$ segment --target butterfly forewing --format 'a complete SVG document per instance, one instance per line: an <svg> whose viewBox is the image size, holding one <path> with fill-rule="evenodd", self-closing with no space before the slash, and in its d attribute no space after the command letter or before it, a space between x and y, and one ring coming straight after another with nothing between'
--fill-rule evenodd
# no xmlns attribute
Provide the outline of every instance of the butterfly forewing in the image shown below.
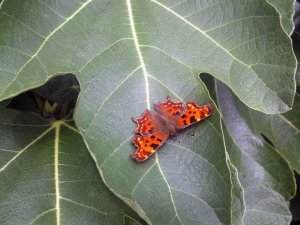
<svg viewBox="0 0 300 225"><path fill-rule="evenodd" d="M176 129L183 129L188 126L197 122L209 116L212 112L212 108L210 104L205 105L201 106L197 105L197 103L193 101L189 101L186 105L186 108L177 120L176 125Z"/></svg>
<svg viewBox="0 0 300 225"><path fill-rule="evenodd" d="M154 104L154 107L157 112L165 117L169 119L174 119L179 116L183 112L184 108L183 103L181 102L174 102L171 98L167 98L167 101L165 102L161 102L157 104Z"/></svg>

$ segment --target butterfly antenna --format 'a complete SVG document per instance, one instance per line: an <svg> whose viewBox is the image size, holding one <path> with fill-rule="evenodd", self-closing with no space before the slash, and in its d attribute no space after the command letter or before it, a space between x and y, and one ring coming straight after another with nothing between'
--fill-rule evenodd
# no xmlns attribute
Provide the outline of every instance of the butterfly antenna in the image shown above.
<svg viewBox="0 0 300 225"><path fill-rule="evenodd" d="M188 130L186 134L188 136L196 137L194 136L196 136L194 132L194 130Z"/></svg>
<svg viewBox="0 0 300 225"><path fill-rule="evenodd" d="M195 131L191 129L187 129L189 130L184 131L181 133L179 134L182 135L183 135L195 137L196 136L194 132Z"/></svg>

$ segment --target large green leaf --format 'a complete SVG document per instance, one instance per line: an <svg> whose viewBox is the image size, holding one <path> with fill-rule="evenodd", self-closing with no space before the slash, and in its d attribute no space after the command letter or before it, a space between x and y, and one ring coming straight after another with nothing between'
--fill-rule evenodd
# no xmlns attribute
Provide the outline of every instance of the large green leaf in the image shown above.
<svg viewBox="0 0 300 225"><path fill-rule="evenodd" d="M297 64L296 79L297 85L300 85L300 62L299 64L300 60L300 36L298 32L294 32L292 36L293 46L294 51L297 59Z"/></svg>
<svg viewBox="0 0 300 225"><path fill-rule="evenodd" d="M136 217L125 205L108 190L101 180L94 163L87 151L81 135L70 125L61 121L51 124L33 115L1 108L0 115L0 134L2 138L0 150L0 225L47 224L59 224L63 225L78 224L115 224L124 224L124 216Z"/></svg>
<svg viewBox="0 0 300 225"><path fill-rule="evenodd" d="M229 85L242 101L252 108L269 113L283 112L289 109L292 103L295 90L294 72L295 68L295 60L288 35L281 28L279 15L265 0L187 1L126 0L122 1L112 0L60 1L28 0L24 1L10 0L3 3L0 13L0 41L1 99L7 98L27 89L40 85L53 75L71 72L77 76L81 87L75 119L80 130L106 184L115 194L132 207L150 224L231 224L232 220L234 195L240 200L239 185L233 186L235 174L226 158L220 125L220 120L217 109L211 118L196 126L190 130L195 136L179 135L177 139L170 140L148 161L140 165L136 164L127 157L135 151L131 143L134 126L129 117L138 116L153 103L163 100L168 94L178 100L194 99L201 103L207 103L210 99L207 92L198 77L199 72L204 71L209 72L217 78Z"/></svg>
<svg viewBox="0 0 300 225"><path fill-rule="evenodd" d="M127 59L132 62L136 60L141 67L146 81L150 79L148 75L157 76L153 71L152 58L170 56L192 68L210 73L227 84L238 96L243 102L252 108L269 113L273 113L287 111L291 106L295 89L294 77L296 62L291 49L291 44L288 36L281 28L279 16L275 9L264 0L251 0L201 1L197 3L193 1L169 0L160 1L152 0L86 0L82 2L74 1L61 2L53 1L39 1L29 0L25 1L11 0L3 2L0 13L0 55L5 55L0 62L1 75L0 98L3 99L25 90L42 84L54 74L73 72L83 81L87 75L86 67L95 67L100 73L103 63L110 65L112 74L114 63L119 59L119 55L112 55L110 61L100 59L105 51L113 54L114 49L120 49L127 52ZM149 103L150 94L147 89L144 94ZM96 60L101 60L100 64L94 65Z"/></svg>
<svg viewBox="0 0 300 225"><path fill-rule="evenodd" d="M249 118L243 116L246 107L242 105L224 85L218 84L218 93L219 101L222 112L224 123L223 129L225 137L226 148L229 153L232 162L238 171L239 179L244 190L245 204L244 224L255 225L267 224L277 225L289 224L291 217L289 210L288 201L292 198L295 193L295 183L293 178L293 174L288 164L276 150L269 144L264 141L262 137L254 133L251 128Z"/></svg>
<svg viewBox="0 0 300 225"><path fill-rule="evenodd" d="M225 153L219 123L219 116L216 110L211 118L196 126L187 133L180 134L174 139L170 139L161 149L158 153L142 164L135 163L128 156L135 151L131 142L135 125L129 117L137 116L147 108L147 101L137 94L131 96L131 102L126 102L127 96L123 93L139 93L140 87L143 83L143 76L140 70L134 70L122 76L113 83L108 80L94 79L87 90L78 98L82 98L78 106L75 117L81 127L90 150L96 160L105 182L117 195L134 208L150 224L230 224L231 207L230 203L231 193L229 174L225 158ZM209 98L204 87L190 69L170 58L166 57L167 65L161 58L157 65L164 64L164 74L157 78L153 77L149 78L150 85L155 91L152 96L153 102L157 102L170 93L176 100L196 99L201 103L209 102ZM97 91L99 96L104 96L95 104L91 105L94 96L90 94L90 89ZM169 84L168 80L183 80L187 75L189 79L188 83L178 82L176 86ZM112 91L105 96L103 87ZM127 62L127 67L132 66ZM99 88L99 83L104 85ZM82 118L88 118L85 122ZM190 131L194 136L189 135Z"/></svg>
<svg viewBox="0 0 300 225"><path fill-rule="evenodd" d="M247 116L249 119L249 123L253 128L254 132L265 135L273 144L280 153L289 163L292 168L300 174L300 154L299 150L300 146L300 125L299 121L300 109L300 95L296 93L294 104L292 110L284 114L268 115L252 110L248 109L244 110L244 116Z"/></svg>
<svg viewBox="0 0 300 225"><path fill-rule="evenodd" d="M238 172L236 168L230 161L228 154L227 155L227 162L230 169L230 172L232 184L232 213L231 215L232 219L231 224L234 225L239 225L243 224L243 219L245 211L245 206L244 191L238 177Z"/></svg>
<svg viewBox="0 0 300 225"><path fill-rule="evenodd" d="M294 28L293 18L294 14L294 5L296 1L294 0L283 0L285 1L279 0L265 0L267 1L275 7L280 15L281 19L281 22L284 29L288 34L291 34Z"/></svg>

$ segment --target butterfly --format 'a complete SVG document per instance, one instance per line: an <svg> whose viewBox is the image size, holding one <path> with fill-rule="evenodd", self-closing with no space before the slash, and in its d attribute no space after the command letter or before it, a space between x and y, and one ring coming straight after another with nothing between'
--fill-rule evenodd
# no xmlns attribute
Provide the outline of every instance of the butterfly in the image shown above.
<svg viewBox="0 0 300 225"><path fill-rule="evenodd" d="M198 122L211 115L213 110L211 104L208 104L200 106L194 101L189 101L185 104L182 102L175 102L168 96L166 102L160 102L154 105L155 113L147 109L140 118L132 118L133 121L137 123L137 127L135 130L135 135L132 142L137 148L136 152L130 156L138 162L142 162L149 158L169 137L175 135L177 131L185 128L193 124Z"/></svg>

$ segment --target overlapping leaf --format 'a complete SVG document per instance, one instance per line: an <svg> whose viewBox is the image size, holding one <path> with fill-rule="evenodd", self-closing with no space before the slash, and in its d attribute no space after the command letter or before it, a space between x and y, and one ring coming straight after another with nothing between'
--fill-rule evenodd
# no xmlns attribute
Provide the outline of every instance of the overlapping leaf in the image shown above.
<svg viewBox="0 0 300 225"><path fill-rule="evenodd" d="M244 116L246 116L250 119L249 124L257 134L262 134L271 140L271 141L280 153L289 163L292 168L300 174L300 154L299 150L300 140L300 125L299 121L300 109L300 98L299 94L296 94L293 109L287 113L274 115L267 115L251 110L244 110Z"/></svg>
<svg viewBox="0 0 300 225"><path fill-rule="evenodd" d="M281 19L281 22L284 29L288 34L291 34L294 28L293 18L294 12L294 4L295 0L287 0L283 1L279 0L266 0L275 7L280 15Z"/></svg>
<svg viewBox="0 0 300 225"><path fill-rule="evenodd" d="M243 220L245 212L245 206L244 191L242 186L239 180L238 173L237 169L236 168L231 162L228 155L227 156L226 156L228 160L227 160L230 171L232 187L232 198L231 203L232 211L231 215L232 219L231 224L234 225L239 225L243 224Z"/></svg>
<svg viewBox="0 0 300 225"><path fill-rule="evenodd" d="M292 172L288 164L272 146L264 141L264 139L251 130L252 119L248 117L243 117L247 107L243 106L224 85L218 84L218 91L219 101L225 125L223 127L227 151L229 152L230 158L235 167L237 168L240 182L244 191L245 201L245 213L243 217L243 224L255 225L266 224L289 224L291 217L288 206L288 202L293 196L295 192L295 185ZM261 124L262 120L255 124Z"/></svg>
<svg viewBox="0 0 300 225"><path fill-rule="evenodd" d="M296 79L297 85L299 85L300 83L300 62L299 64L300 56L300 37L299 33L296 32L292 35L293 47L297 60L297 64Z"/></svg>
<svg viewBox="0 0 300 225"><path fill-rule="evenodd" d="M137 164L128 157L135 151L131 142L135 125L130 118L134 116L139 116L147 107L147 102L145 98L140 98L143 94L144 78L142 69L127 62L125 69L124 56L121 52L116 50L113 55L119 55L120 58L113 67L118 72L120 64L124 72L119 74L117 79L113 82L103 79L104 73L96 79L89 83L85 93L81 95L82 100L79 104L77 113L75 117L84 124L83 129L89 148L97 161L107 185L119 196L134 208L150 224L198 224L209 220L208 224L230 224L230 187L229 172L225 160L225 153L219 125L219 118L217 110L212 117L190 130L194 136L183 134L167 142L156 155L142 164ZM159 54L151 62L161 69L160 65L164 65L163 72L158 73L153 66L152 74L160 74L155 76L148 75L151 99L154 103L169 95L178 100L197 99L201 104L210 101L205 88L189 68L169 57ZM97 96L102 96L97 104L92 105L88 104L93 100L90 90L94 90ZM126 101L127 97L126 93L132 93L130 102ZM186 77L190 77L187 82L182 82ZM104 58L109 59L109 55L104 54ZM80 120L87 117L87 121ZM104 71L109 70L103 66ZM87 73L94 74L92 70ZM108 88L109 92L102 87Z"/></svg>
<svg viewBox="0 0 300 225"><path fill-rule="evenodd" d="M109 191L101 180L93 161L89 155L81 136L74 128L63 122L57 122L52 125L32 115L1 108L0 115L0 134L2 138L0 150L0 224L59 224L63 225L76 224L124 224L124 216L137 217L124 204Z"/></svg>

